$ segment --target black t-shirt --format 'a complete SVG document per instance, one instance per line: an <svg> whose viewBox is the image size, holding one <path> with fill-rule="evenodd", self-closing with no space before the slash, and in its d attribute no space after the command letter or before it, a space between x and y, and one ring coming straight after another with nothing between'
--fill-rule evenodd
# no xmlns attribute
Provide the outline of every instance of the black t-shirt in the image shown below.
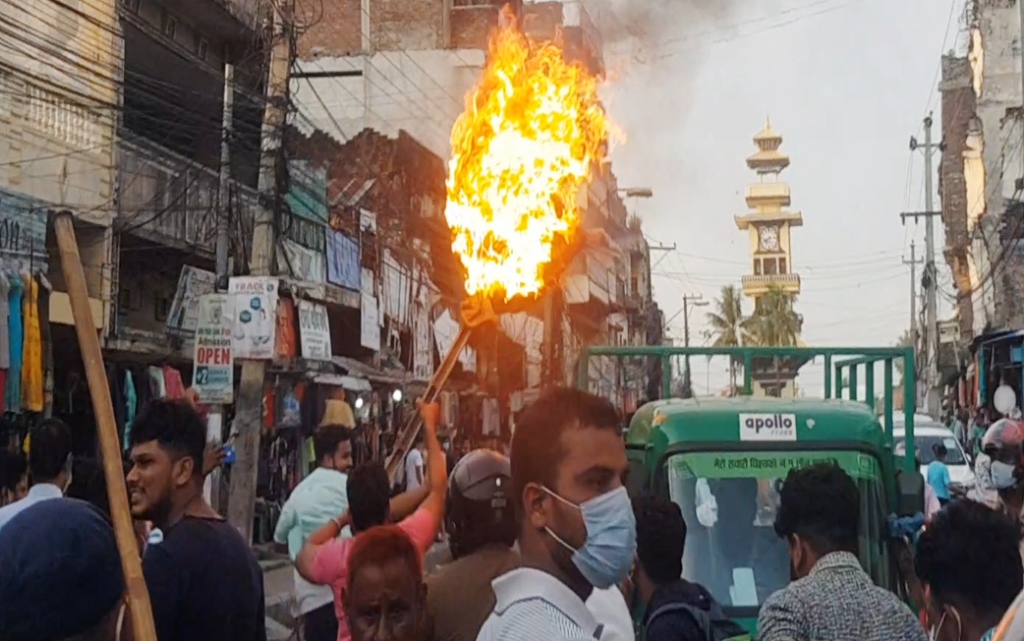
<svg viewBox="0 0 1024 641"><path fill-rule="evenodd" d="M163 534L163 542L148 545L143 558L143 569L151 601L159 641L266 641L264 591L262 571L249 547L235 529L223 520L185 517Z"/></svg>

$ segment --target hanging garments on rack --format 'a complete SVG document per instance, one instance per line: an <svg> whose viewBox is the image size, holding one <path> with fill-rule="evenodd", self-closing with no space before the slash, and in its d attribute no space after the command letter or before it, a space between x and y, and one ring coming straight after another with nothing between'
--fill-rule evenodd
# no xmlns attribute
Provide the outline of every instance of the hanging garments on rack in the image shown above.
<svg viewBox="0 0 1024 641"><path fill-rule="evenodd" d="M166 389L163 370L159 367L151 366L147 368L147 375L152 393L153 399L160 399L165 398L167 394Z"/></svg>
<svg viewBox="0 0 1024 641"><path fill-rule="evenodd" d="M185 390L180 373L178 370L170 366L164 366L163 371L164 385L166 396L172 399L180 399L184 397Z"/></svg>
<svg viewBox="0 0 1024 641"><path fill-rule="evenodd" d="M0 271L0 390L6 390L7 381L9 372L11 348L10 344L9 323L10 310L9 303L10 283L6 274ZM5 394L0 394L0 413L6 409Z"/></svg>
<svg viewBox="0 0 1024 641"><path fill-rule="evenodd" d="M126 410L123 446L123 450L127 451L130 440L132 424L135 418L137 407L137 398L133 375L130 370L126 370L124 376L124 393Z"/></svg>
<svg viewBox="0 0 1024 641"><path fill-rule="evenodd" d="M9 279L10 288L8 297L9 305L9 316L8 320L9 336L9 356L10 366L5 388L5 407L7 411L21 412L21 375L23 352L23 315L22 305L24 290L24 285L21 279L15 275Z"/></svg>
<svg viewBox="0 0 1024 641"><path fill-rule="evenodd" d="M52 285L43 273L39 273L38 278L39 289L38 304L38 313L42 342L44 390L44 412L52 412L54 384L53 340L50 322L50 299L52 292Z"/></svg>
<svg viewBox="0 0 1024 641"><path fill-rule="evenodd" d="M24 272L25 295L23 300L24 318L24 334L22 368L22 404L24 409L31 412L42 412L44 408L44 393L42 341L38 307L39 285L29 272Z"/></svg>

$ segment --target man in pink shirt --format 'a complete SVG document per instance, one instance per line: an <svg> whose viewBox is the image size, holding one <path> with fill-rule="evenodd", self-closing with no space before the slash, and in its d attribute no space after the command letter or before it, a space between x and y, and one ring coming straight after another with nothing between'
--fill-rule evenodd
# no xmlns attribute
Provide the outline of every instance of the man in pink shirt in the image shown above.
<svg viewBox="0 0 1024 641"><path fill-rule="evenodd" d="M428 484L424 488L389 499L391 485L385 470L380 464L370 463L357 467L349 476L347 490L350 511L311 534L296 559L296 569L305 579L315 584L330 585L334 593L335 610L338 617L338 641L352 641L343 606L343 595L349 583L349 555L361 532L399 518L398 526L412 541L422 558L434 543L444 514L447 483L447 469L436 432L439 413L439 404L421 404L419 408L428 452ZM337 538L345 525L350 525L355 537L343 539ZM411 516L402 518L411 511Z"/></svg>

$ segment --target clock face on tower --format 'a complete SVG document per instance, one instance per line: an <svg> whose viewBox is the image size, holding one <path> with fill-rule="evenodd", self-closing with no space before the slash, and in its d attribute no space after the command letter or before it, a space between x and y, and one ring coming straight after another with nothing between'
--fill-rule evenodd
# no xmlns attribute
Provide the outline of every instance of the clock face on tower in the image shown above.
<svg viewBox="0 0 1024 641"><path fill-rule="evenodd" d="M779 247L779 231L777 226L771 225L773 226L762 226L759 230L759 234L760 248L765 251L777 251Z"/></svg>

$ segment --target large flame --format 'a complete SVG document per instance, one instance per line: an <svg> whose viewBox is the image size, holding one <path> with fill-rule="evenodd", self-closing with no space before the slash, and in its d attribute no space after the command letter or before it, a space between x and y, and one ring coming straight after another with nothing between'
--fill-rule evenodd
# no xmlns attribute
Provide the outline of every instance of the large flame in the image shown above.
<svg viewBox="0 0 1024 641"><path fill-rule="evenodd" d="M503 295L505 299L538 294L544 285L544 267L551 262L554 242L559 236L570 242L580 220L575 203L581 185L588 179L592 164L602 159L610 126L597 94L597 80L580 65L566 62L558 45L534 45L519 31L509 10L502 12L505 25L492 33L487 66L480 81L467 97L467 108L454 125L451 139L453 154L448 166L446 218L454 237L452 248L465 266L467 294Z"/></svg>

